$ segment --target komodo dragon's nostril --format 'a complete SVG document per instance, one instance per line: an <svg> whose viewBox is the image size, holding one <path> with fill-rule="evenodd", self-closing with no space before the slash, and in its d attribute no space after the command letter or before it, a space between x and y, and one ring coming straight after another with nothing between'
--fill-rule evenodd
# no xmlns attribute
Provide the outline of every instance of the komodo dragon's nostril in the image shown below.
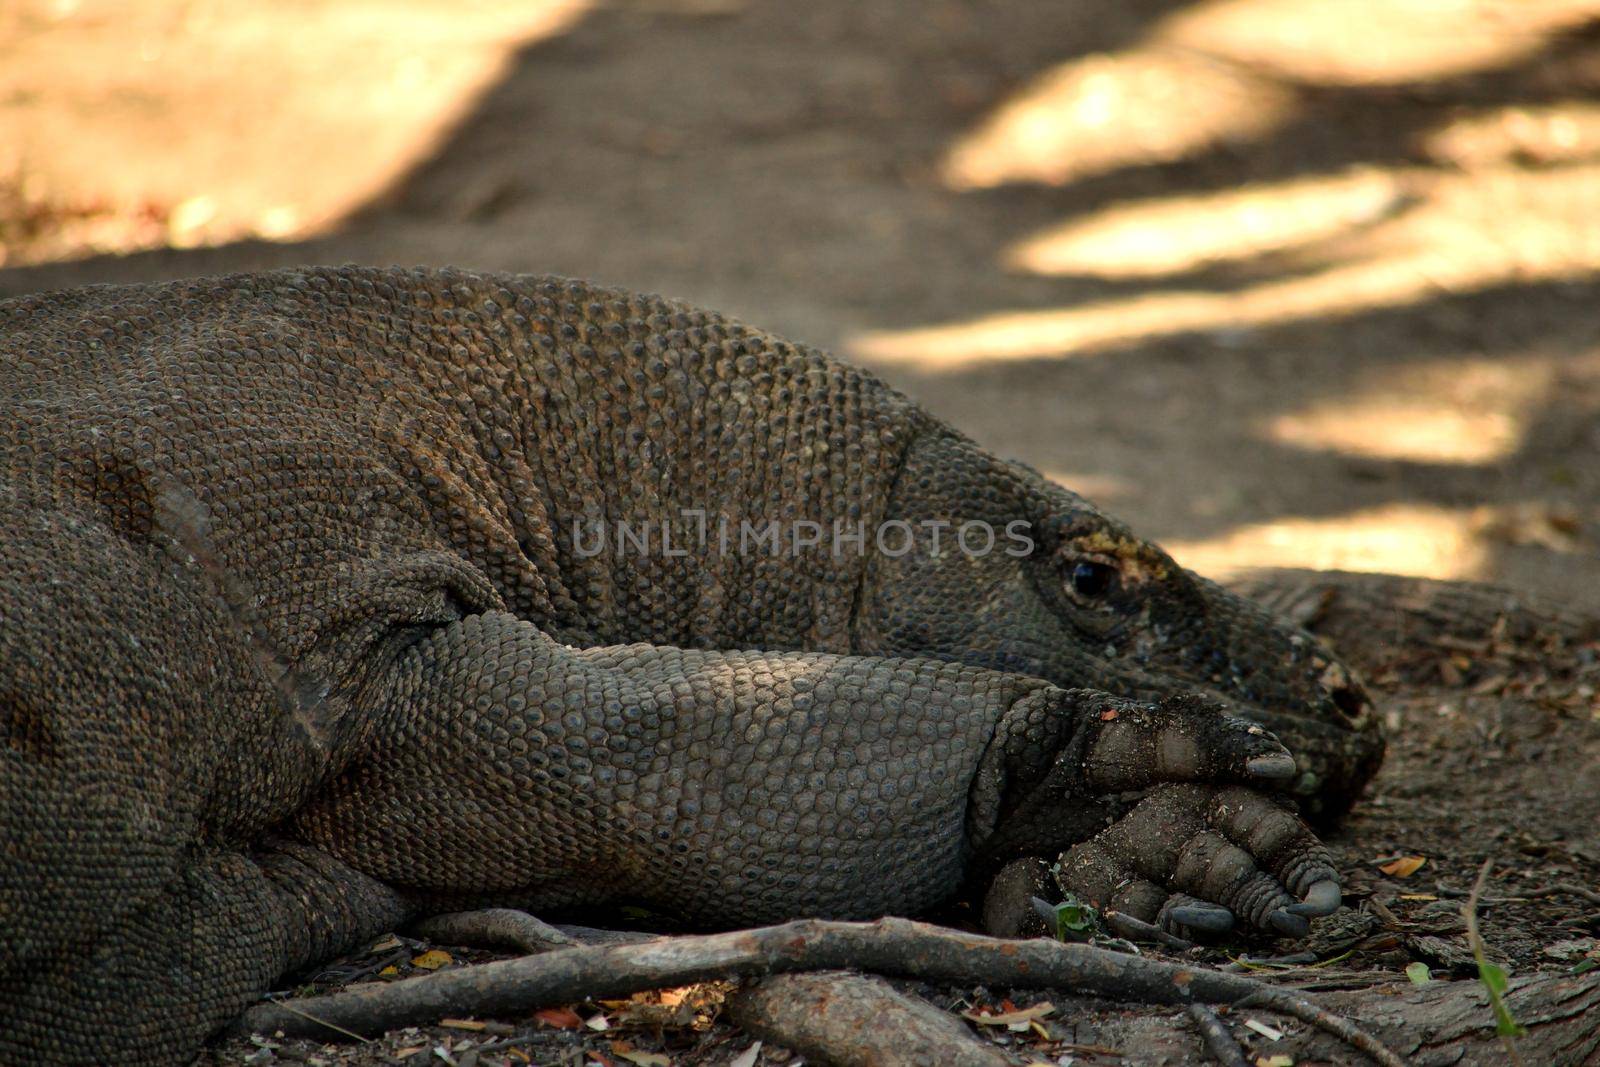
<svg viewBox="0 0 1600 1067"><path fill-rule="evenodd" d="M1360 688L1352 685L1334 687L1330 693L1331 701L1347 720L1353 723L1361 720L1370 709L1370 700Z"/></svg>
<svg viewBox="0 0 1600 1067"><path fill-rule="evenodd" d="M1362 687L1341 664L1334 662L1318 661L1321 668L1319 680L1334 708L1352 725L1360 724L1371 710L1371 701Z"/></svg>

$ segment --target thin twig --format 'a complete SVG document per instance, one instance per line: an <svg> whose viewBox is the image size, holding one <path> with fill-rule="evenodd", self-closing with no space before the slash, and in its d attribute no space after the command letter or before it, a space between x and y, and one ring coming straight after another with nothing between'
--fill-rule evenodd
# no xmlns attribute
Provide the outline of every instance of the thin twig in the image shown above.
<svg viewBox="0 0 1600 1067"><path fill-rule="evenodd" d="M369 1043L372 1039L338 1025L325 1019L316 1016L296 1006L293 1001L285 1000L269 1000L273 1005L320 1026L328 1028L363 1043Z"/></svg>
<svg viewBox="0 0 1600 1067"><path fill-rule="evenodd" d="M1555 895L1569 895L1576 896L1596 904L1600 904L1600 892L1575 883L1567 882L1558 882L1541 888L1530 891L1525 895L1530 899L1542 898Z"/></svg>
<svg viewBox="0 0 1600 1067"><path fill-rule="evenodd" d="M1348 1020L1330 1012L1307 999L1267 985L1260 991L1237 1002L1236 1006L1256 1005L1290 1015L1334 1035L1387 1067L1405 1067L1405 1060L1371 1035L1361 1030Z"/></svg>

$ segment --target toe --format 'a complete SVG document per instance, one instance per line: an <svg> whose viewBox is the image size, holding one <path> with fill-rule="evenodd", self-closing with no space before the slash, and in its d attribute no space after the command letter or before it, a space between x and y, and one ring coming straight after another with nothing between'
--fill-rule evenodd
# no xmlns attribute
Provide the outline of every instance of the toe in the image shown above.
<svg viewBox="0 0 1600 1067"><path fill-rule="evenodd" d="M1292 914L1313 917L1330 916L1342 903L1342 889L1337 879L1326 879L1315 883L1305 893L1301 902L1290 906L1287 910Z"/></svg>
<svg viewBox="0 0 1600 1067"><path fill-rule="evenodd" d="M1233 913L1224 907L1194 898L1184 894L1176 894L1169 899L1162 913L1163 923L1169 923L1198 933L1216 936L1228 933L1233 929L1235 922Z"/></svg>

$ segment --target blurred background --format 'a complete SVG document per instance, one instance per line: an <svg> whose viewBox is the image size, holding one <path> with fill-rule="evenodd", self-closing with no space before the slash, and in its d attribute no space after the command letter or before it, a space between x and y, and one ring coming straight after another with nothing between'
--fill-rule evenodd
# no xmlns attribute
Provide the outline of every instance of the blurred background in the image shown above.
<svg viewBox="0 0 1600 1067"><path fill-rule="evenodd" d="M1331 567L1493 580L1600 607L1600 0L518 0L5 0L0 5L0 295L95 282L136 281L309 262L422 263L577 275L704 303L865 363L997 452L1025 459L1165 543L1182 561L1213 574L1260 565Z"/></svg>

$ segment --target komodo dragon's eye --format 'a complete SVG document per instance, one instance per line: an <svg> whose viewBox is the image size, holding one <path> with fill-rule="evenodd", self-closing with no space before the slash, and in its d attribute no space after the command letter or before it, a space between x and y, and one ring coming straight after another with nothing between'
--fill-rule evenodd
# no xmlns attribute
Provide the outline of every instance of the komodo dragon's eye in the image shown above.
<svg viewBox="0 0 1600 1067"><path fill-rule="evenodd" d="M1072 565L1068 578L1068 583L1072 592L1079 598L1086 600L1096 600L1105 596L1112 588L1117 578L1116 568L1109 564L1092 560L1079 560Z"/></svg>

